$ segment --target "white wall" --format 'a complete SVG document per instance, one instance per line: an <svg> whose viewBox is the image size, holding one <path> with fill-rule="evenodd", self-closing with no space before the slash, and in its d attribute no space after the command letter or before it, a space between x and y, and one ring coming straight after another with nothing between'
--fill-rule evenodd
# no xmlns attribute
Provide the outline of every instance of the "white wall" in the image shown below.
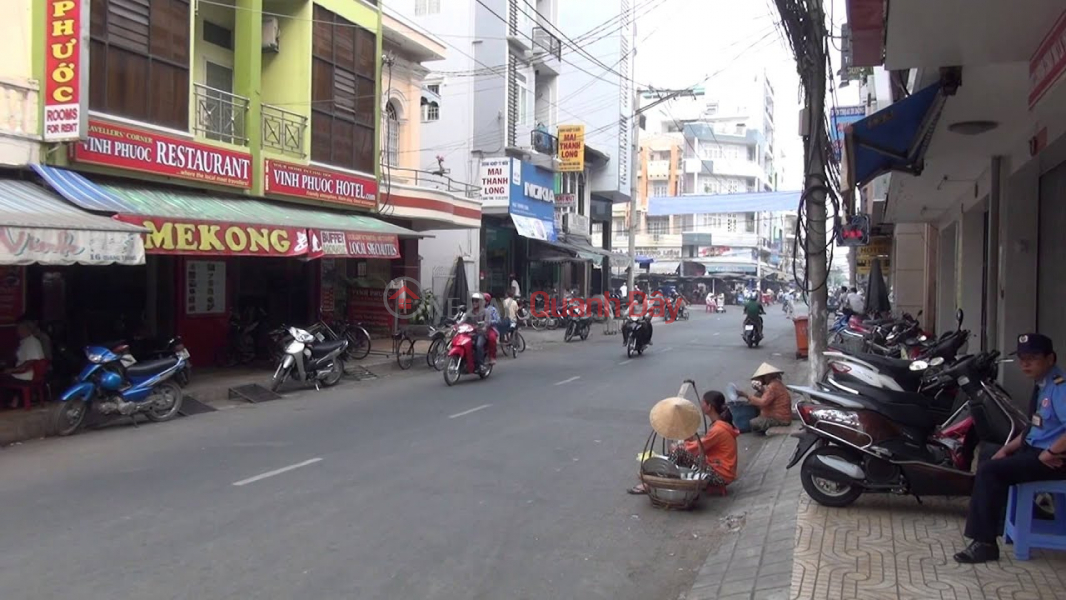
<svg viewBox="0 0 1066 600"><path fill-rule="evenodd" d="M39 147L38 84L32 77L32 0L7 0L4 5L6 26L0 44L0 53L4 57L0 64L0 165L19 166L39 161Z"/></svg>

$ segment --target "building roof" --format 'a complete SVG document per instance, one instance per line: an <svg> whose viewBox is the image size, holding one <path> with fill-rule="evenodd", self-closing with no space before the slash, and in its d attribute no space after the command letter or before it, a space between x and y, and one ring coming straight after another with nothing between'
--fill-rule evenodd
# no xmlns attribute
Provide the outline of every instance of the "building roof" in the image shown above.
<svg viewBox="0 0 1066 600"><path fill-rule="evenodd" d="M764 192L706 195L688 195L668 197L654 197L649 199L647 216L666 216L680 214L710 214L756 212L780 212L797 210L802 192L797 191L787 192Z"/></svg>

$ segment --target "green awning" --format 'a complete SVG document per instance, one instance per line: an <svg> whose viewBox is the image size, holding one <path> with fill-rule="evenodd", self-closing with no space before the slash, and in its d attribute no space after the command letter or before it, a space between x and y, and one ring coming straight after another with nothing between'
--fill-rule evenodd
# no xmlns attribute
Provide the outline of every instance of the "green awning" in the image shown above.
<svg viewBox="0 0 1066 600"><path fill-rule="evenodd" d="M98 187L116 197L132 210L132 214L153 217L278 226L313 229L336 230L395 235L402 238L420 238L429 236L368 216L322 208L306 208L249 198L243 198L185 190L98 183Z"/></svg>

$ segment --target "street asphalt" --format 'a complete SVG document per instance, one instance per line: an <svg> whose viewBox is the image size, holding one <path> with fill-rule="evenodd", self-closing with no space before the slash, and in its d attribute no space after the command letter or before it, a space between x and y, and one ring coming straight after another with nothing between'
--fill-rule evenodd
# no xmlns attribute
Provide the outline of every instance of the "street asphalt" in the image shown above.
<svg viewBox="0 0 1066 600"><path fill-rule="evenodd" d="M421 366L401 375L324 390L288 393L282 400L138 427L116 427L0 449L0 600L309 599L673 599L692 585L697 572L728 529L724 518L737 508L731 498L708 498L700 511L664 512L624 490L636 483L637 455L649 434L648 411L657 400L676 394L684 378L696 379L700 392L732 381L743 387L762 360L790 365L796 347L791 324L775 306L766 318L767 338L759 349L747 349L740 340L741 313L733 306L725 316L694 310L690 321L656 325L654 344L643 356L627 360L620 336L604 336L598 325L588 341L546 346L500 362L489 379L466 378L448 389L440 374ZM746 434L740 438L741 473L763 441Z"/></svg>

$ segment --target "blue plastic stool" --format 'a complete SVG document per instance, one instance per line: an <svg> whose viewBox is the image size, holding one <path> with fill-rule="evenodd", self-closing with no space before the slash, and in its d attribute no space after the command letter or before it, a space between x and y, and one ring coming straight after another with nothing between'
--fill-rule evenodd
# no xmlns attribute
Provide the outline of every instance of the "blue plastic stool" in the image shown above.
<svg viewBox="0 0 1066 600"><path fill-rule="evenodd" d="M1039 481L1015 485L1010 488L1004 530L1004 538L1007 543L1013 543L1015 559L1029 561L1031 548L1061 550L1066 550L1066 481ZM1040 493L1048 493L1053 496L1055 516L1054 521L1034 519L1033 508L1035 496Z"/></svg>

